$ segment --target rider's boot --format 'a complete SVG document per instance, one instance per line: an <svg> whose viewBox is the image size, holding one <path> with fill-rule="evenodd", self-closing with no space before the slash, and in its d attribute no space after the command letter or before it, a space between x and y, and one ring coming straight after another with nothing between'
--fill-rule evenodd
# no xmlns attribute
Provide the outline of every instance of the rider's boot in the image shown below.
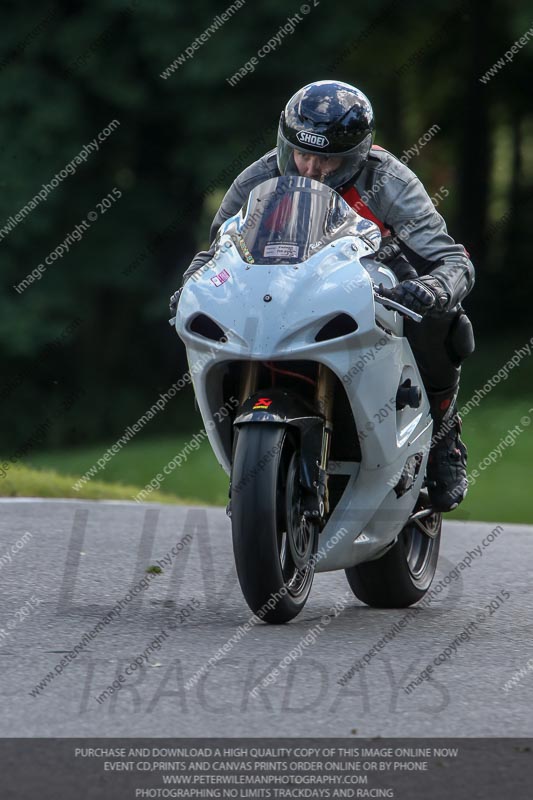
<svg viewBox="0 0 533 800"><path fill-rule="evenodd" d="M429 498L435 510L444 512L453 510L461 503L467 493L468 485L466 468L467 456L467 449L460 437L461 423L456 404L458 385L446 390L428 394L432 416L434 423L431 448L427 468L427 482Z"/></svg>

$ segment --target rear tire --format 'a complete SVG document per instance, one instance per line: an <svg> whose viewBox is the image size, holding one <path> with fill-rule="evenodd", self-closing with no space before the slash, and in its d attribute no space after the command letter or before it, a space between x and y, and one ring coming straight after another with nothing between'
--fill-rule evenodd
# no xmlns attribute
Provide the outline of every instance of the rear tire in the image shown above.
<svg viewBox="0 0 533 800"><path fill-rule="evenodd" d="M418 522L408 522L399 534L397 541L387 553L379 559L361 564L345 570L349 584L356 597L367 605L378 608L402 608L412 605L421 599L430 587L436 571L441 536L442 516L438 511ZM421 493L414 511L429 507L426 493ZM422 530L424 526L431 536Z"/></svg>
<svg viewBox="0 0 533 800"><path fill-rule="evenodd" d="M302 492L299 481L299 452L297 436L290 429L271 423L251 423L241 427L237 439L232 467L231 492L231 513L233 546L238 578L244 596L251 610L267 623L284 623L298 615L304 606L310 591L314 574L314 561L318 540L318 526L302 518L301 507Z"/></svg>

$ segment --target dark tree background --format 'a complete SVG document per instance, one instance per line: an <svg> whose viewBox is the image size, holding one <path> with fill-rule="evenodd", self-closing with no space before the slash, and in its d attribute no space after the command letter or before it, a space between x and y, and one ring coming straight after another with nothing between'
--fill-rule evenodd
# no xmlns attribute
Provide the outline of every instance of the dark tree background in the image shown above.
<svg viewBox="0 0 533 800"><path fill-rule="evenodd" d="M377 142L399 155L436 123L441 130L409 163L432 195L443 184L451 193L439 207L453 236L466 245L477 268L477 286L466 304L481 341L517 333L528 324L533 286L532 249L533 106L531 99L533 37L486 84L478 80L533 24L528 2L390 2L311 0L303 20L257 68L232 87L226 82L301 6L275 0L247 2L166 80L160 75L231 3L200 0L193 4L169 0L97 1L87 4L61 0L48 6L4 1L0 41L1 167L0 228L114 119L121 123L105 142L0 242L3 278L0 299L2 450L7 453L24 441L45 417L53 420L42 443L48 446L75 445L120 434L126 422L143 413L186 369L184 349L167 322L167 299L196 251L207 243L209 224L225 189L247 164L275 145L275 127L282 107L294 91L311 80L335 77L357 85L372 99L377 120ZM69 250L20 295L13 287L38 266L115 186L123 194ZM184 391L171 409L152 423L153 433L189 429L192 400Z"/></svg>

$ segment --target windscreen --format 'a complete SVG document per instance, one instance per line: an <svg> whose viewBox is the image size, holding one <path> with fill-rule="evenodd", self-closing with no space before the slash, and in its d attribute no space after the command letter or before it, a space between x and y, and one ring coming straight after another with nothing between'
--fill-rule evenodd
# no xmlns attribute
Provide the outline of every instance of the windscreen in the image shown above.
<svg viewBox="0 0 533 800"><path fill-rule="evenodd" d="M239 228L237 241L244 258L248 263L265 264L292 264L301 263L335 240L348 235L361 235L369 228L375 227L372 223L359 217L341 197L338 193L323 184L307 178L291 176L284 176L266 181L253 189L242 211L243 221Z"/></svg>

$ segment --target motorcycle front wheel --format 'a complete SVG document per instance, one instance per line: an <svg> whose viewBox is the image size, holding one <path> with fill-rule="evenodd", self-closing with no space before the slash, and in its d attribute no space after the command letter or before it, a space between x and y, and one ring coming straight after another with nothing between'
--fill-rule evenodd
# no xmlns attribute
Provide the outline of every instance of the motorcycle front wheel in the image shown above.
<svg viewBox="0 0 533 800"><path fill-rule="evenodd" d="M238 578L245 600L252 611L264 621L273 624L285 623L297 616L303 608L311 590L318 539L318 525L303 515L303 491L300 485L300 453L296 434L285 426L268 423L250 423L239 430L233 459L231 483L231 514L233 547Z"/></svg>

